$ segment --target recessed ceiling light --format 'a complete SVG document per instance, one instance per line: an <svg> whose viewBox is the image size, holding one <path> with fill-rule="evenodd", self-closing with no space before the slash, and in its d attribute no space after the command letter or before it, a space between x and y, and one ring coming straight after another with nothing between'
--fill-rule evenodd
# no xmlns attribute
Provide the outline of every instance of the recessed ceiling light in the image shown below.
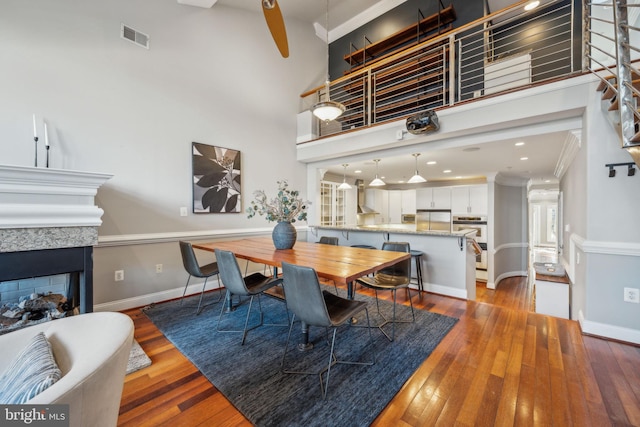
<svg viewBox="0 0 640 427"><path fill-rule="evenodd" d="M450 173L453 171L449 169L446 170L443 170L443 173Z"/></svg>
<svg viewBox="0 0 640 427"><path fill-rule="evenodd" d="M480 150L480 148L478 147L469 147L465 148L461 151L468 152L472 152Z"/></svg>
<svg viewBox="0 0 640 427"><path fill-rule="evenodd" d="M532 1L525 5L524 9L527 11L529 11L534 9L541 3L538 1Z"/></svg>
<svg viewBox="0 0 640 427"><path fill-rule="evenodd" d="M403 180L399 180L398 183L402 184L402 183L406 182Z"/></svg>
<svg viewBox="0 0 640 427"><path fill-rule="evenodd" d="M358 174L362 173L362 170L355 170L354 173Z"/></svg>
<svg viewBox="0 0 640 427"><path fill-rule="evenodd" d="M543 181L546 183L550 183L552 181L548 179Z"/></svg>
<svg viewBox="0 0 640 427"><path fill-rule="evenodd" d="M430 165L434 165L438 163L435 161L429 161L425 164Z"/></svg>
<svg viewBox="0 0 640 427"><path fill-rule="evenodd" d="M462 176L457 176L454 178L458 179L462 179Z"/></svg>
<svg viewBox="0 0 640 427"><path fill-rule="evenodd" d="M520 160L524 160L522 161L527 160L528 160L528 157L521 157Z"/></svg>
<svg viewBox="0 0 640 427"><path fill-rule="evenodd" d="M521 146L525 145L525 142L520 141L520 142L515 143L515 146Z"/></svg>

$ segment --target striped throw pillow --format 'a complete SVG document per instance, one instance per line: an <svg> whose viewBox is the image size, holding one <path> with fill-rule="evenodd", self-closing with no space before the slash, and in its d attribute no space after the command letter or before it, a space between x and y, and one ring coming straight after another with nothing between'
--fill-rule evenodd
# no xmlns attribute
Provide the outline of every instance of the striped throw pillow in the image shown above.
<svg viewBox="0 0 640 427"><path fill-rule="evenodd" d="M62 375L52 353L50 344L42 332L32 338L28 344L16 357L5 372L0 377L0 404L24 404L59 380Z"/></svg>

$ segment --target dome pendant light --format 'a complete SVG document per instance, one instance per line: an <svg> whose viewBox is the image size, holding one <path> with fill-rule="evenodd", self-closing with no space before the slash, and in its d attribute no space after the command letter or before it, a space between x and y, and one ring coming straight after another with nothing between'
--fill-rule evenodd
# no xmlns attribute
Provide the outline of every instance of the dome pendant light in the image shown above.
<svg viewBox="0 0 640 427"><path fill-rule="evenodd" d="M329 31L328 24L329 4L329 0L327 0L326 21L325 27L326 33L327 55L327 75L325 85L326 100L316 103L312 108L312 113L318 118L326 123L339 117L347 108L341 103L330 100L330 87L329 64Z"/></svg>
<svg viewBox="0 0 640 427"><path fill-rule="evenodd" d="M386 185L384 181L378 177L378 164L380 160L381 159L375 159L373 160L376 164L376 174L374 180L371 181L369 185L370 186L382 186Z"/></svg>
<svg viewBox="0 0 640 427"><path fill-rule="evenodd" d="M342 164L343 168L344 168L343 177L343 183L338 186L338 189L341 190L348 190L352 188L346 181L346 169L348 165L349 164Z"/></svg>
<svg viewBox="0 0 640 427"><path fill-rule="evenodd" d="M415 160L415 173L408 181L408 183L423 183L427 181L427 180L420 175L418 171L418 156L420 156L420 153L415 153L411 155L414 156Z"/></svg>

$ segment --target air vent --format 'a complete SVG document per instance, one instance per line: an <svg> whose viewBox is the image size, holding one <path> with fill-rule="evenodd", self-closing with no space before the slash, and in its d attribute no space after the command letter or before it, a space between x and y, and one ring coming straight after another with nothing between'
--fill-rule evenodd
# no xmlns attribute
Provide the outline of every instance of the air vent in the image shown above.
<svg viewBox="0 0 640 427"><path fill-rule="evenodd" d="M121 24L121 36L122 38L132 42L139 46L149 49L149 36L132 28L125 25L126 24Z"/></svg>

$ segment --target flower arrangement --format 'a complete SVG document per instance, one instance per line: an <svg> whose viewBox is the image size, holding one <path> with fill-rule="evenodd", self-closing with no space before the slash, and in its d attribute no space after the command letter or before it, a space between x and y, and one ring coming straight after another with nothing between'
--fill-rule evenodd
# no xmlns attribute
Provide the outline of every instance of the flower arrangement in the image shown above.
<svg viewBox="0 0 640 427"><path fill-rule="evenodd" d="M297 221L306 221L307 217L307 209L311 202L303 200L299 195L299 191L289 189L287 180L278 181L278 192L275 198L269 200L263 190L258 190L253 193L255 197L250 207L246 209L249 219L257 215L265 215L268 221L283 222L293 223Z"/></svg>

